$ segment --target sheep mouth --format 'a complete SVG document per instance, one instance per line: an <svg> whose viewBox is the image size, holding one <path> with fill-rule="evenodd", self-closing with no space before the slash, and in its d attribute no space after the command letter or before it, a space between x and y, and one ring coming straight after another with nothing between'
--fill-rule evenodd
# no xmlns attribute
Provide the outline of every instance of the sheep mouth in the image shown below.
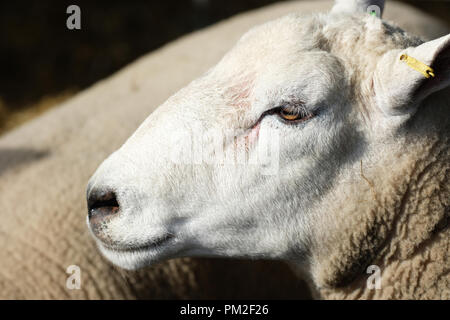
<svg viewBox="0 0 450 320"><path fill-rule="evenodd" d="M165 235L165 236L157 238L148 243L144 245L138 246L126 246L112 245L108 245L102 244L103 247L111 251L113 251L123 253L134 253L147 251L155 249L160 247L165 244L170 240L174 238L172 235Z"/></svg>

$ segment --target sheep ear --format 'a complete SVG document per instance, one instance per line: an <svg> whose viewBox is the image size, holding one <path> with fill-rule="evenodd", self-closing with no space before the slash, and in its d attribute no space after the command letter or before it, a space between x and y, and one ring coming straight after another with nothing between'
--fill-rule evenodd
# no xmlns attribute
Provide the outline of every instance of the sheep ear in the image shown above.
<svg viewBox="0 0 450 320"><path fill-rule="evenodd" d="M343 13L341 12L349 13L366 12L370 14L375 15L379 18L381 18L383 12L384 6L384 0L336 0L331 12L332 13Z"/></svg>
<svg viewBox="0 0 450 320"><path fill-rule="evenodd" d="M377 64L373 77L373 81L376 101L378 106L388 115L397 115L415 112L419 104L429 95L450 85L450 33L449 35L424 43L416 47L411 47L401 50L391 50L384 55Z"/></svg>

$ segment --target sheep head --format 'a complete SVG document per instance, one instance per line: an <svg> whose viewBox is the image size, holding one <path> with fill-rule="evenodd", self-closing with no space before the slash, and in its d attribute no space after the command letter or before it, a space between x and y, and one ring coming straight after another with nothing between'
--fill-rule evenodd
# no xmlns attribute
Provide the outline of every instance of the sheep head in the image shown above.
<svg viewBox="0 0 450 320"><path fill-rule="evenodd" d="M230 52L213 68L170 98L145 120L124 145L104 162L91 179L88 186L89 225L102 253L115 264L128 269L134 269L166 259L187 256L246 257L295 261L319 283L326 283L318 265L334 254L333 247L343 245L342 237L352 238L352 230L342 233L347 207L357 212L358 202L351 190L360 192L367 213L380 204L372 196L374 185L366 177L402 154L405 141L418 134L420 126L411 127L433 93L442 91L449 83L449 36L425 43L366 11L369 5L378 5L382 11L382 1L357 1L353 3L339 1L330 13L305 16L293 14L254 28L244 35ZM360 257L344 257L348 266L338 266L342 272L329 271L328 284L333 285L355 272L354 263L363 265L372 259L384 241L371 234L374 239L365 251L358 252L366 259L361 263ZM403 53L436 68L436 77L429 79L400 59ZM362 214L369 229L370 217Z"/></svg>

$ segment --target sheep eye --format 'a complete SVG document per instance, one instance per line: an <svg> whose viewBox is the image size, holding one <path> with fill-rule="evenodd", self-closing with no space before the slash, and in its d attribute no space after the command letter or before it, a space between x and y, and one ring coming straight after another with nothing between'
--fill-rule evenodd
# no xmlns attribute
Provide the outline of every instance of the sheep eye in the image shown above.
<svg viewBox="0 0 450 320"><path fill-rule="evenodd" d="M302 116L298 113L300 112L290 110L283 108L282 107L278 113L284 120L291 121L297 120Z"/></svg>
<svg viewBox="0 0 450 320"><path fill-rule="evenodd" d="M276 108L276 113L277 113L279 117L288 122L299 122L304 121L310 119L313 115L302 108L289 106L283 106Z"/></svg>
<svg viewBox="0 0 450 320"><path fill-rule="evenodd" d="M260 117L257 122L258 124L266 115L275 115L279 117L283 122L291 124L296 124L308 120L316 115L307 110L299 103L293 105L287 104L265 111Z"/></svg>

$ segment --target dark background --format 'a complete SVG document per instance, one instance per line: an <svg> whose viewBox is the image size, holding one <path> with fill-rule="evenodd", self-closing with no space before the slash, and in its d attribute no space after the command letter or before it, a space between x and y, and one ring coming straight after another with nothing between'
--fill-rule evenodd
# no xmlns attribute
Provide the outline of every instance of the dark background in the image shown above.
<svg viewBox="0 0 450 320"><path fill-rule="evenodd" d="M194 30L202 28L240 12L260 7L278 1L274 0L134 0L129 1L121 0L55 0L25 1L21 0L7 1L1 0L0 8L0 130L15 113L29 109L43 110L118 70L138 57L161 46L166 43ZM448 22L450 15L450 0L428 1L412 0L407 2L437 16ZM81 7L81 30L67 30L66 25L66 9L71 3Z"/></svg>

